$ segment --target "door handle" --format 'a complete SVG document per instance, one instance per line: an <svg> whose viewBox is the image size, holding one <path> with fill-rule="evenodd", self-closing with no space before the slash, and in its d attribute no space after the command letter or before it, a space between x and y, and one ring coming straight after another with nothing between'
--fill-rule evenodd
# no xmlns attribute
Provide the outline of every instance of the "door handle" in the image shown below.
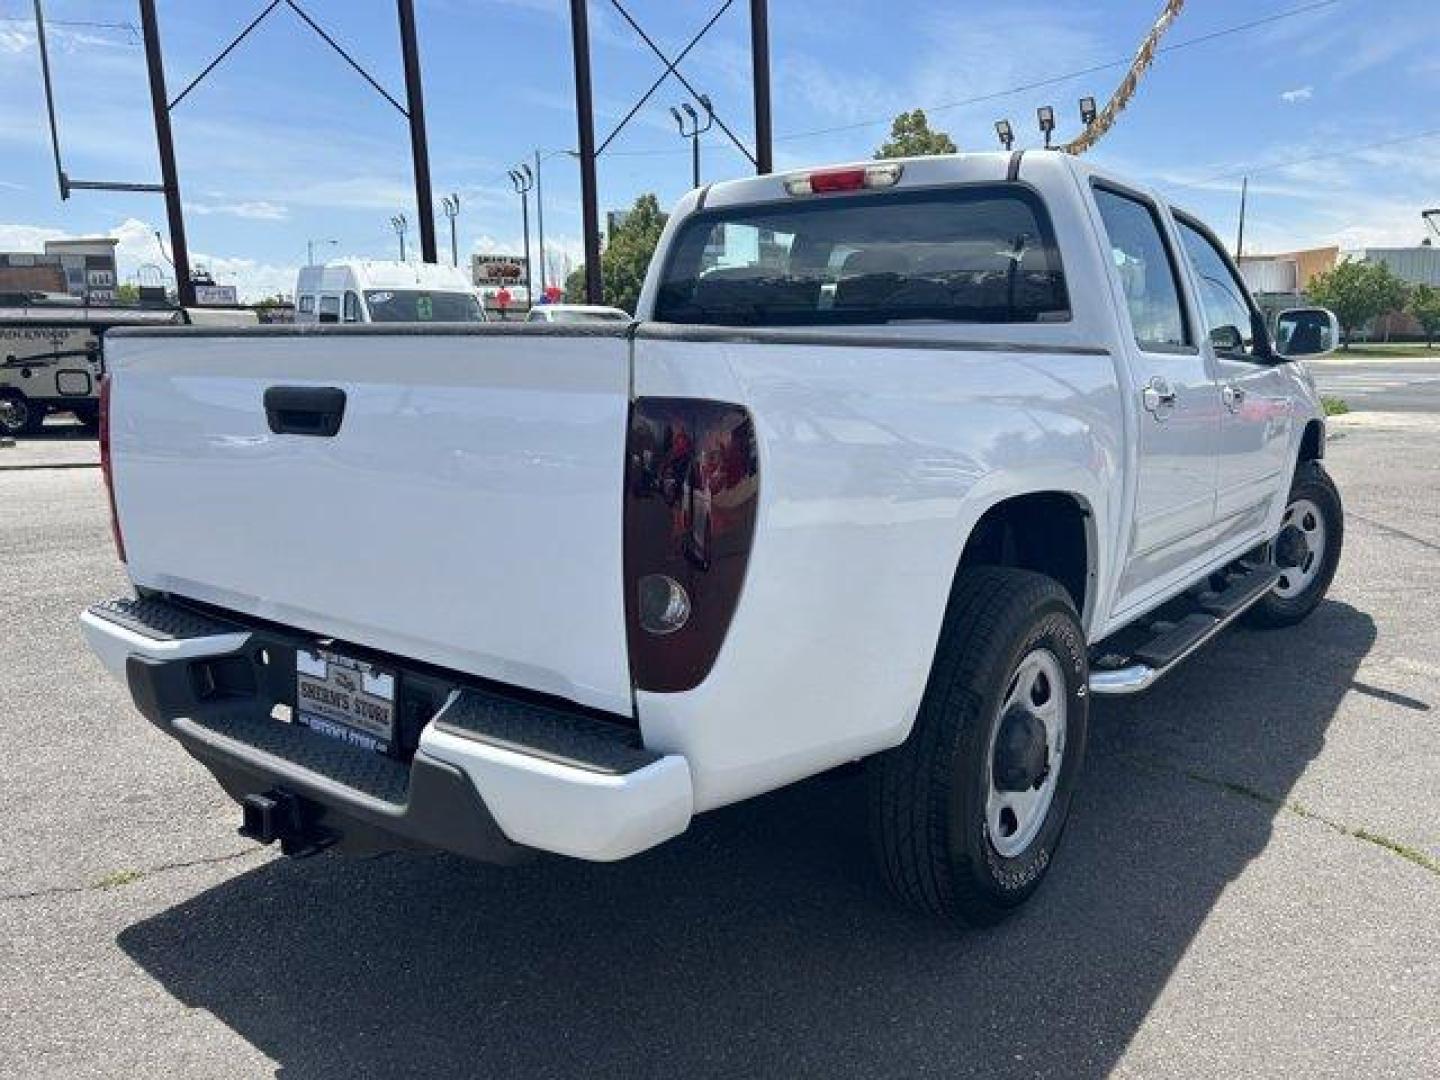
<svg viewBox="0 0 1440 1080"><path fill-rule="evenodd" d="M1242 387L1228 384L1223 387L1221 392L1222 400L1229 411L1238 412L1246 399L1246 390Z"/></svg>
<svg viewBox="0 0 1440 1080"><path fill-rule="evenodd" d="M1174 409L1177 403L1177 394L1163 377L1154 376L1142 390L1142 402L1145 409L1153 414L1159 420L1165 419L1169 412Z"/></svg>
<svg viewBox="0 0 1440 1080"><path fill-rule="evenodd" d="M264 391L264 405L269 427L272 433L319 437L334 437L340 429L346 405L346 394L342 389L332 387L290 386L271 386Z"/></svg>

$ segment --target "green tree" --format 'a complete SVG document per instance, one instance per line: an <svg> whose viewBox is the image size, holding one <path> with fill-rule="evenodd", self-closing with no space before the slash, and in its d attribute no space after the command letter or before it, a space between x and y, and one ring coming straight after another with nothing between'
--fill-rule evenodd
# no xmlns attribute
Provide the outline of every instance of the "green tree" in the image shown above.
<svg viewBox="0 0 1440 1080"><path fill-rule="evenodd" d="M116 288L116 299L121 302L130 303L138 302L139 298L139 290L138 286L132 283L121 283Z"/></svg>
<svg viewBox="0 0 1440 1080"><path fill-rule="evenodd" d="M656 195L648 193L640 196L623 221L613 229L601 257L604 303L634 313L645 276L668 217L661 210ZM585 301L585 269L583 264L568 276L565 286L566 302L581 303Z"/></svg>
<svg viewBox="0 0 1440 1080"><path fill-rule="evenodd" d="M1331 269L1313 277L1305 290L1312 301L1333 311L1342 329L1343 347L1347 348L1354 332L1381 315L1400 309L1405 305L1407 290L1406 284L1382 263L1345 259Z"/></svg>
<svg viewBox="0 0 1440 1080"><path fill-rule="evenodd" d="M878 149L874 156L879 159L937 155L957 152L957 147L948 133L931 128L923 109L900 113L893 121L889 140Z"/></svg>
<svg viewBox="0 0 1440 1080"><path fill-rule="evenodd" d="M1433 347L1433 340L1440 331L1440 290L1427 284L1418 284L1411 292L1407 305L1407 310L1421 325L1426 337L1427 348Z"/></svg>

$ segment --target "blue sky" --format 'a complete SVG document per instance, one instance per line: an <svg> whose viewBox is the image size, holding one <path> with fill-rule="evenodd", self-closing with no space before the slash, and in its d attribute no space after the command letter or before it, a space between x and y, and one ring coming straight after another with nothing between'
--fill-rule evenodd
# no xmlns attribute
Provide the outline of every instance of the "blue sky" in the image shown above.
<svg viewBox="0 0 1440 1080"><path fill-rule="evenodd" d="M1440 204L1440 2L1421 0L1192 0L1137 98L1093 156L1162 190L1233 237L1241 174L1251 175L1246 250L1417 242L1424 235L1419 210ZM855 0L770 0L777 168L868 156L883 139L895 112L922 105L964 150L994 147L993 120L1004 115L1032 145L1036 105L1055 104L1063 135L1075 131L1078 96L1108 97L1124 69L1117 65L1032 90L1010 90L1129 57L1161 6L1160 0L943 0L905 4ZM404 119L282 6L174 112L174 124L190 241L197 260L251 296L291 288L309 238L329 253L394 257L393 214L416 216ZM519 250L519 210L504 171L536 150L560 151L575 145L567 0L417 0L435 192L461 194L460 250ZM62 204L55 189L29 0L0 0L0 250L37 248L44 237L102 233L121 237L121 275L158 258L152 232L165 222L156 196L81 193ZM72 178L158 179L141 46L127 29L80 24L137 21L131 0L46 0L64 154ZM621 208L647 190L670 204L689 184L689 155L666 110L687 96L671 79L618 137L600 163L601 208ZM597 135L602 139L662 68L606 0L591 0ZM747 3L737 0L682 68L737 134L751 135ZM159 0L172 95L262 7L262 0ZM403 93L394 4L387 0L302 0L302 5L398 97ZM579 248L578 179L573 161L560 154L545 164L546 227L553 260L575 259ZM676 52L724 0L627 0L627 6L663 48ZM705 177L736 176L749 165L716 128L705 138ZM1258 27L1197 41L1243 23L1306 8Z"/></svg>

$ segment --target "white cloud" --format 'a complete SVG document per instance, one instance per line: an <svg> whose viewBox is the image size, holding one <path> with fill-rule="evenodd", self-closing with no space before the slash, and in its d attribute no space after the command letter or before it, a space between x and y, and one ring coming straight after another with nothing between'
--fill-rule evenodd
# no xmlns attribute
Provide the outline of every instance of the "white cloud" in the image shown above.
<svg viewBox="0 0 1440 1080"><path fill-rule="evenodd" d="M198 252L191 254L192 267L209 269L218 283L237 285L242 301L254 301L278 293L293 294L298 267L275 265L248 258ZM166 251L161 248L153 223L128 217L118 225L102 233L118 240L116 250L117 268L121 282L125 281L142 266L159 266L167 281L173 281L173 272ZM76 235L62 229L16 223L0 223L0 249L11 251L41 251L46 240L72 238Z"/></svg>
<svg viewBox="0 0 1440 1080"><path fill-rule="evenodd" d="M196 203L187 201L184 205L187 212L203 216L210 215L226 215L244 219L276 221L285 220L289 215L288 208L284 205L262 200L223 203Z"/></svg>
<svg viewBox="0 0 1440 1080"><path fill-rule="evenodd" d="M1308 85L1285 91L1279 95L1282 101L1292 104L1310 100L1313 95L1313 86Z"/></svg>

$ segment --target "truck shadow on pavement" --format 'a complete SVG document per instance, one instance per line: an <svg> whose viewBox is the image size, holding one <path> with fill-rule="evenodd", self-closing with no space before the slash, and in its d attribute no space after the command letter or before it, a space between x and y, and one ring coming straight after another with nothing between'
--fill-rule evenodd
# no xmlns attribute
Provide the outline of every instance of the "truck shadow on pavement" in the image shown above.
<svg viewBox="0 0 1440 1080"><path fill-rule="evenodd" d="M1347 605L1329 601L1302 627L1280 632L1233 631L1141 700L1095 703L1089 759L1065 844L1044 890L1020 916L991 931L961 932L893 907L868 864L861 778L839 773L698 819L686 836L635 860L607 867L551 858L517 870L484 867L437 854L266 863L120 933L121 947L183 1004L208 1010L292 1075L653 1076L1105 1075L1115 1065L1225 887L1265 848L1289 790L1323 745L1327 727L1376 636L1372 619Z"/></svg>

